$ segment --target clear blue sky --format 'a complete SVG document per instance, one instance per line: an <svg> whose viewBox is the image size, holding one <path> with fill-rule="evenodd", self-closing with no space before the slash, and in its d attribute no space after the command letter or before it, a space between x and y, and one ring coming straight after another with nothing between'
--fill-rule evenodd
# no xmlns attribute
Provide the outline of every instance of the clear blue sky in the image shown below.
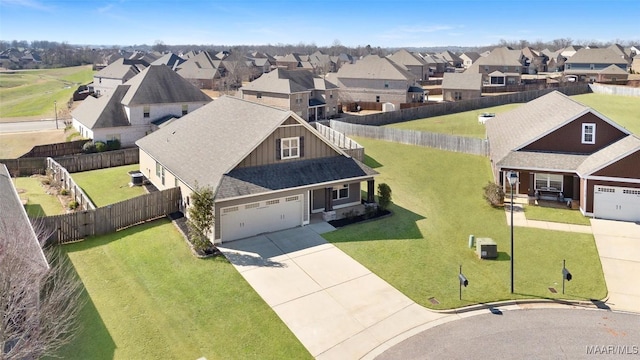
<svg viewBox="0 0 640 360"><path fill-rule="evenodd" d="M559 38L578 40L612 41L618 39L640 42L640 0L457 0L370 1L358 0L252 0L153 0L87 0L83 1L61 0L0 0L0 40L42 40L92 45L118 45L153 44L158 40L170 45L182 44L217 45L310 44L329 46L337 41L346 46L410 47L458 45L462 46L487 45L498 43L500 39L511 40L547 41Z"/></svg>

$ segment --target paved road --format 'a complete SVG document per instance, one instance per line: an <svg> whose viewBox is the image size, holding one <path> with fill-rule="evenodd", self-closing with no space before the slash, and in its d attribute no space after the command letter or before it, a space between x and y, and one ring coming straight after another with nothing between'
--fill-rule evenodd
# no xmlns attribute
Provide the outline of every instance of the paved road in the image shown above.
<svg viewBox="0 0 640 360"><path fill-rule="evenodd" d="M570 359L627 354L633 358L640 359L640 315L598 310L553 309L508 310L501 313L473 316L434 327L410 338L391 348L376 358L377 360L415 359Z"/></svg>
<svg viewBox="0 0 640 360"><path fill-rule="evenodd" d="M55 120L51 119L42 119L44 120L36 121L13 122L5 123L0 123L0 133L8 133L25 132L32 131L51 130L55 130L56 128ZM58 119L58 128L63 130L65 126L62 119Z"/></svg>

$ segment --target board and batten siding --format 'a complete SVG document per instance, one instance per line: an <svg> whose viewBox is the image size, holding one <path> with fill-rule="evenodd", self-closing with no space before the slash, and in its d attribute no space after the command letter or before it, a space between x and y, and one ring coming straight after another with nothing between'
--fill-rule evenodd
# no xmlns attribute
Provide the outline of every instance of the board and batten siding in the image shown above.
<svg viewBox="0 0 640 360"><path fill-rule="evenodd" d="M278 127L268 138L249 154L237 167L247 167L274 164L279 162L303 160L337 156L341 155L335 150L318 137L303 125L299 124L292 126L291 125ZM299 158L287 160L277 160L276 155L276 140L290 137L304 137L304 156Z"/></svg>

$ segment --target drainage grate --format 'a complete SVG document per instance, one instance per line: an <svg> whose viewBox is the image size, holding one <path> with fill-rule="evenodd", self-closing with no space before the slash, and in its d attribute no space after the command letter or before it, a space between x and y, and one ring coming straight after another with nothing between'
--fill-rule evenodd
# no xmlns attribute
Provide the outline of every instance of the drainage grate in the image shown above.
<svg viewBox="0 0 640 360"><path fill-rule="evenodd" d="M440 304L438 300L434 297L432 297L428 299L433 305L437 305Z"/></svg>
<svg viewBox="0 0 640 360"><path fill-rule="evenodd" d="M549 287L548 290L552 293L557 293L557 290L554 288L553 287Z"/></svg>

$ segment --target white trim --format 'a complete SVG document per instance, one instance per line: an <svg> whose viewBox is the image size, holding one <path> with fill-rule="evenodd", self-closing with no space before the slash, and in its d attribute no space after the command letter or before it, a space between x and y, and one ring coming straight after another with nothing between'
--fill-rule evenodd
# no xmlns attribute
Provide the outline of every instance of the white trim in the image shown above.
<svg viewBox="0 0 640 360"><path fill-rule="evenodd" d="M535 190L539 190L537 187L538 176L541 175L547 175L547 180L546 178L547 184L546 188L550 187L551 180L551 176L558 176L560 177L561 187L560 189L557 189L561 192L565 191L564 190L564 175L560 174L540 173L534 173L534 178L533 189Z"/></svg>
<svg viewBox="0 0 640 360"><path fill-rule="evenodd" d="M347 184L343 184L342 187L337 187L332 189L332 200L335 201L341 200L344 199L348 199L350 195L349 189L350 189L349 183L345 183ZM340 191L345 189L346 187L347 191L347 196L343 197L340 197ZM334 190L336 192L337 196L336 198L333 198L333 194Z"/></svg>
<svg viewBox="0 0 640 360"><path fill-rule="evenodd" d="M582 177L584 176L585 177L596 172L601 170L631 155L640 150L639 148L635 148L620 155L616 157L592 171L583 175L578 173L578 175ZM623 140L625 138L618 140L619 141Z"/></svg>
<svg viewBox="0 0 640 360"><path fill-rule="evenodd" d="M301 142L299 137L290 137L286 138L280 138L280 159L283 160L293 159L300 158ZM285 156L285 150L289 150L289 155ZM296 155L291 155L293 149L295 149ZM285 142L288 142L288 148L285 149ZM295 139L296 144L293 147L292 143Z"/></svg>
<svg viewBox="0 0 640 360"><path fill-rule="evenodd" d="M581 144L595 144L596 140L596 124L594 123L582 123L581 126L582 126L581 139ZM586 130L588 127L592 127L591 138L590 142L586 140L585 137L587 134Z"/></svg>
<svg viewBox="0 0 640 360"><path fill-rule="evenodd" d="M583 179L593 181L591 180L609 181L620 182L620 183L624 182L627 183L640 184L640 179L622 178L613 177L593 176L586 176L588 177L583 177ZM602 185L605 186L609 186L607 185Z"/></svg>
<svg viewBox="0 0 640 360"><path fill-rule="evenodd" d="M503 169L523 170L531 172L536 171L545 172L549 172L566 173L575 174L579 175L575 169L573 170L560 170L545 168L524 167L514 166L507 166L503 167L499 167L498 170L500 171L504 171Z"/></svg>

